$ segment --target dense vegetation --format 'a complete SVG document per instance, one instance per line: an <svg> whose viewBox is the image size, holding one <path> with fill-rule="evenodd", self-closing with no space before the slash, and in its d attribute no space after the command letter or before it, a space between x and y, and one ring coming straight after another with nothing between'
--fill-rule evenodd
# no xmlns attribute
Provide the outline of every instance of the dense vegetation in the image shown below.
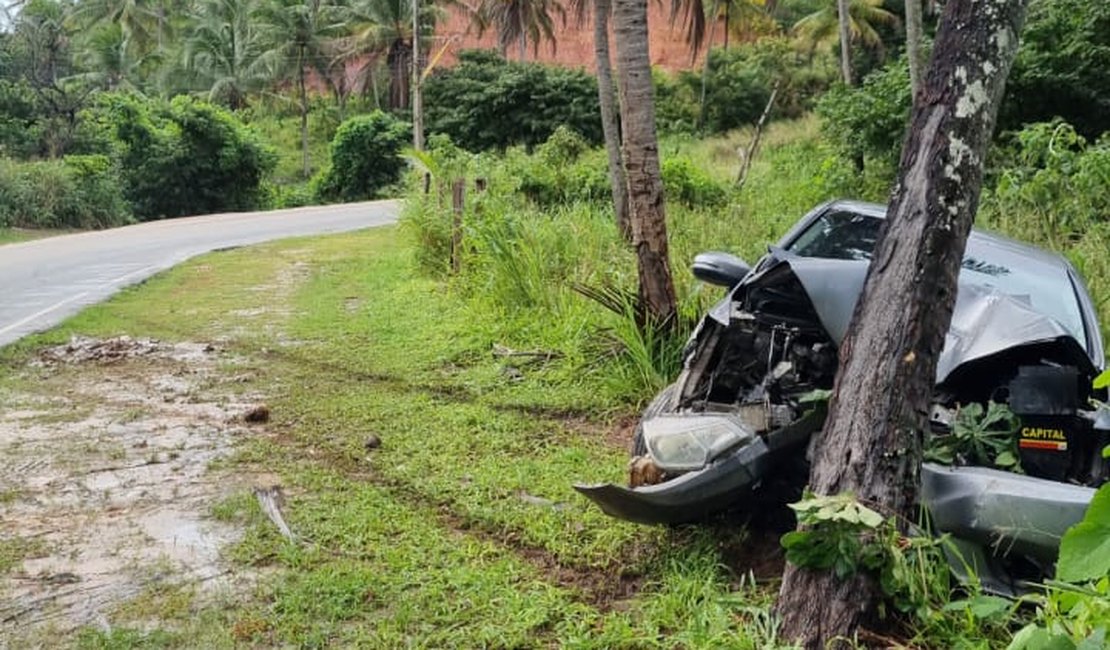
<svg viewBox="0 0 1110 650"><path fill-rule="evenodd" d="M535 145L544 141L560 126L568 126L594 144L601 142L601 131L596 80L581 70L571 70L532 63L510 62L492 52L476 51L463 54L456 67L438 71L429 78L425 90L427 128L431 131L447 135L461 147L473 151L504 148L514 144Z"/></svg>

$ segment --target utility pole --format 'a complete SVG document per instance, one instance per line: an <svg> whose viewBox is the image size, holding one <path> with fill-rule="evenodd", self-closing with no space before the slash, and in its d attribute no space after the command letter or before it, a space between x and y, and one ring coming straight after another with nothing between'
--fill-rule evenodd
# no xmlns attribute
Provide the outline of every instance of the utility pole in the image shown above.
<svg viewBox="0 0 1110 650"><path fill-rule="evenodd" d="M414 149L421 152L424 148L423 115L421 81L420 46L419 42L420 34L420 23L419 18L420 0L412 0L413 27L412 42L412 101L413 141Z"/></svg>

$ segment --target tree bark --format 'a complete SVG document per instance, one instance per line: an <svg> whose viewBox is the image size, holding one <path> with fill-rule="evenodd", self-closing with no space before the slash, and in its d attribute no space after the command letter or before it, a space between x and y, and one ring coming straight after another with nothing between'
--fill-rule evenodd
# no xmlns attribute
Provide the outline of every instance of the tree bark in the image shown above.
<svg viewBox="0 0 1110 650"><path fill-rule="evenodd" d="M851 60L851 53L850 42L851 38L850 27L850 21L849 0L837 0L838 14L838 24L842 77L845 84L849 86L853 85L853 78Z"/></svg>
<svg viewBox="0 0 1110 650"><path fill-rule="evenodd" d="M423 151L424 146L423 104L421 83L422 71L419 42L421 33L420 26L420 5L419 0L412 0L413 23L411 44L412 74L412 109L413 131L413 146L416 151Z"/></svg>
<svg viewBox="0 0 1110 650"><path fill-rule="evenodd" d="M304 178L309 178L310 174L309 152L308 145L308 107L305 74L304 47L302 46L299 51L298 62L298 78L300 109L300 123L302 154L302 173Z"/></svg>
<svg viewBox="0 0 1110 650"><path fill-rule="evenodd" d="M905 0L906 37L907 41L907 51L911 84L911 96L915 98L921 87L921 78L925 62L922 58L923 30L922 0Z"/></svg>
<svg viewBox="0 0 1110 650"><path fill-rule="evenodd" d="M708 81L711 70L711 54L713 39L716 27L716 21L710 23L709 28L708 37L706 41L706 50L705 59L702 72L699 105L698 123L697 125L699 133L705 134L707 119L707 99Z"/></svg>
<svg viewBox="0 0 1110 650"><path fill-rule="evenodd" d="M611 9L610 0L594 0L594 41L600 108L605 146L608 156L609 175L616 223L622 238L629 243L633 242L629 210L628 189L621 154L621 137L611 67L608 26Z"/></svg>
<svg viewBox="0 0 1110 650"><path fill-rule="evenodd" d="M731 26L731 8L732 0L725 0L724 40L723 48L726 52L729 48L729 34ZM710 47L712 41L710 40ZM707 54L708 52L708 46L707 48Z"/></svg>
<svg viewBox="0 0 1110 650"><path fill-rule="evenodd" d="M824 430L813 439L810 487L819 495L850 493L879 511L907 516L916 502L922 447L935 378L937 360L950 324L961 260L979 200L983 161L1018 40L1027 0L948 0L922 92L917 95L887 218L879 237L860 301L840 350L840 364ZM800 641L806 648L825 648L830 641L849 639L873 619L882 592L873 578L863 573L841 582L832 574L787 565L778 601L784 639Z"/></svg>
<svg viewBox="0 0 1110 650"><path fill-rule="evenodd" d="M617 57L618 79L624 157L632 225L632 243L637 256L640 304L645 318L654 326L669 327L673 325L676 308L675 292L669 264L665 211L654 111L654 101L648 44L647 0L615 0L613 20Z"/></svg>
<svg viewBox="0 0 1110 650"><path fill-rule="evenodd" d="M390 77L388 106L391 110L406 109L410 104L410 82L412 78L412 45L399 39L391 44L387 54L387 65Z"/></svg>

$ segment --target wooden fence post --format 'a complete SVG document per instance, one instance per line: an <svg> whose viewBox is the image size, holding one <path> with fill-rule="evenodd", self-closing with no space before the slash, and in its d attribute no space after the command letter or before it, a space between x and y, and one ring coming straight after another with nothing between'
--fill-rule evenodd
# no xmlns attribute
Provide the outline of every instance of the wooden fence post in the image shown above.
<svg viewBox="0 0 1110 650"><path fill-rule="evenodd" d="M465 200L466 178L460 178L453 181L452 194L453 222L452 227L451 252L451 265L452 273L458 274L461 269L462 221Z"/></svg>

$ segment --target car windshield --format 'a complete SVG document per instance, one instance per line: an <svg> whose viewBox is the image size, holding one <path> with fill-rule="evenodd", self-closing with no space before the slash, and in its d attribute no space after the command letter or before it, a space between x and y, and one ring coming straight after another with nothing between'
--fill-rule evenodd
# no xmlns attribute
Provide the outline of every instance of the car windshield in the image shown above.
<svg viewBox="0 0 1110 650"><path fill-rule="evenodd" d="M961 277L976 284L993 288L1031 306L1039 312L1053 318L1070 331L1079 343L1086 349L1085 329L1074 288L1067 273L1058 268L1052 267L1004 246L977 246L970 240L962 265ZM820 216L787 247L788 251L804 257L850 260L870 260L883 219L847 211L830 211Z"/></svg>

